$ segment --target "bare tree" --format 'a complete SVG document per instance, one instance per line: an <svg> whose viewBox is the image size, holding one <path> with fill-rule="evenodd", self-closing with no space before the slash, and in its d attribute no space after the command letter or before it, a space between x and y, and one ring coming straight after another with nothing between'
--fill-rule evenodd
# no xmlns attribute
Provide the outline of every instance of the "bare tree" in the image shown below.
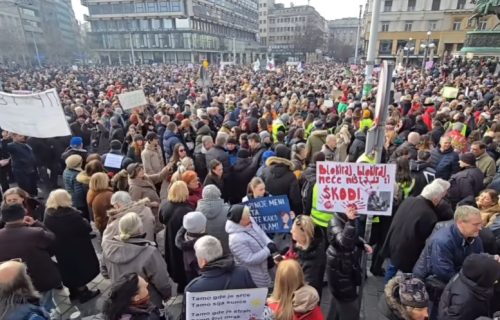
<svg viewBox="0 0 500 320"><path fill-rule="evenodd" d="M315 52L316 49L324 49L325 45L325 34L323 30L322 30L315 24L312 21L308 21L304 31L296 35L295 37L293 46L295 51L299 51L305 53Z"/></svg>

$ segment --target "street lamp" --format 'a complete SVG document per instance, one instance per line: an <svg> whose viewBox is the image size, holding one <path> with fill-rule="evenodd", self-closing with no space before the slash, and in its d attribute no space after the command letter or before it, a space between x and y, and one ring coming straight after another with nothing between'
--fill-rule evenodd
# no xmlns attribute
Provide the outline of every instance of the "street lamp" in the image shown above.
<svg viewBox="0 0 500 320"><path fill-rule="evenodd" d="M422 74L425 70L425 66L429 48L434 46L433 42L431 47L430 37L432 33L433 32L429 31L427 33L427 41L425 44L421 44L421 48L425 48L423 61L422 64L422 70L421 68Z"/></svg>
<svg viewBox="0 0 500 320"><path fill-rule="evenodd" d="M407 41L405 48L404 46L403 50L406 51L407 60L406 65L407 69L409 66L409 61L410 51L412 51L416 48L412 47L411 48L411 44L413 39L410 36L408 43Z"/></svg>

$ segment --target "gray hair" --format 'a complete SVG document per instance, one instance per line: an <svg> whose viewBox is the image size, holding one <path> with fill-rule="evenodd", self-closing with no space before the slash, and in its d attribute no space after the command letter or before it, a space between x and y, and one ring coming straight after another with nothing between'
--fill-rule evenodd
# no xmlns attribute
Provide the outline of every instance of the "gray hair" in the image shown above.
<svg viewBox="0 0 500 320"><path fill-rule="evenodd" d="M4 319L6 315L17 309L21 305L29 303L34 300L38 300L40 298L40 294L36 290L33 285L30 277L27 273L26 265L19 263L20 267L19 271L13 279L9 282L4 282L0 283L0 319Z"/></svg>
<svg viewBox="0 0 500 320"><path fill-rule="evenodd" d="M420 195L424 198L431 201L439 197L443 197L450 187L450 183L447 181L440 178L434 180L429 184L424 187Z"/></svg>
<svg viewBox="0 0 500 320"><path fill-rule="evenodd" d="M134 212L129 212L122 217L119 221L119 236L122 241L126 241L135 236L139 235L143 233L143 224L139 216Z"/></svg>
<svg viewBox="0 0 500 320"><path fill-rule="evenodd" d="M409 143L411 143L413 145L417 145L420 141L421 137L419 133L417 132L410 132L407 139Z"/></svg>
<svg viewBox="0 0 500 320"><path fill-rule="evenodd" d="M214 143L218 146L223 146L225 145L228 138L228 134L224 132L218 132L216 138L216 142Z"/></svg>
<svg viewBox="0 0 500 320"><path fill-rule="evenodd" d="M125 206L130 205L133 201L129 193L125 191L118 191L113 194L110 201L111 205L115 206L113 205L119 204L123 206Z"/></svg>
<svg viewBox="0 0 500 320"><path fill-rule="evenodd" d="M211 136L207 135L206 135L202 137L202 145L205 146L207 145L205 144L212 143L213 143L213 138Z"/></svg>
<svg viewBox="0 0 500 320"><path fill-rule="evenodd" d="M462 206L458 206L455 211L454 215L454 219L456 222L459 221L466 221L473 215L480 215L480 210L474 207L468 205L464 205Z"/></svg>
<svg viewBox="0 0 500 320"><path fill-rule="evenodd" d="M194 246L195 254L198 259L203 259L209 262L213 261L223 256L223 250L220 242L217 238L207 235L200 238L195 242Z"/></svg>
<svg viewBox="0 0 500 320"><path fill-rule="evenodd" d="M326 137L326 141L325 139L326 143L327 143L332 140L335 140L336 142L336 136L333 134L328 134Z"/></svg>

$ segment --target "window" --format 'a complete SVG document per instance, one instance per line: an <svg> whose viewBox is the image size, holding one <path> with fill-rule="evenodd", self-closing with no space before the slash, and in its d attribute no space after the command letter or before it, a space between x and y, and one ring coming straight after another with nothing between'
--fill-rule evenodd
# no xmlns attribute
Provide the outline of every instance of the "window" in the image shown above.
<svg viewBox="0 0 500 320"><path fill-rule="evenodd" d="M458 0L457 3L457 9L460 10L465 8L465 6L466 0Z"/></svg>
<svg viewBox="0 0 500 320"><path fill-rule="evenodd" d="M478 30L485 30L487 25L487 19L482 19L479 21Z"/></svg>
<svg viewBox="0 0 500 320"><path fill-rule="evenodd" d="M391 40L380 40L379 45L379 53L384 54L391 54L392 50L393 41Z"/></svg>
<svg viewBox="0 0 500 320"><path fill-rule="evenodd" d="M390 12L392 8L392 5L393 1L391 0L385 0L384 5L384 10L382 11L386 12Z"/></svg>
<svg viewBox="0 0 500 320"><path fill-rule="evenodd" d="M408 0L408 11L415 11L416 4L416 0Z"/></svg>
<svg viewBox="0 0 500 320"><path fill-rule="evenodd" d="M170 11L170 3L165 1L160 1L159 4L159 12L166 12Z"/></svg>
<svg viewBox="0 0 500 320"><path fill-rule="evenodd" d="M112 4L112 10L113 14L122 14L123 12L123 8L121 3L115 3L117 4Z"/></svg>
<svg viewBox="0 0 500 320"><path fill-rule="evenodd" d="M179 29L185 29L189 28L189 19L176 19L176 28Z"/></svg>
<svg viewBox="0 0 500 320"><path fill-rule="evenodd" d="M453 23L452 30L455 31L459 31L461 28L461 20L454 20Z"/></svg>
<svg viewBox="0 0 500 320"><path fill-rule="evenodd" d="M431 10L434 11L439 11L440 9L440 0L433 0L432 3L432 5Z"/></svg>
<svg viewBox="0 0 500 320"><path fill-rule="evenodd" d="M413 22L411 21L406 21L405 24L404 31L412 31L412 26Z"/></svg>
<svg viewBox="0 0 500 320"><path fill-rule="evenodd" d="M144 13L145 11L145 4L143 3L137 3L135 4L136 12L137 13Z"/></svg>
<svg viewBox="0 0 500 320"><path fill-rule="evenodd" d="M160 20L158 19L152 19L151 21L152 29L155 30L159 30L160 28Z"/></svg>
<svg viewBox="0 0 500 320"><path fill-rule="evenodd" d="M384 32L388 32L389 30L389 22L382 22L381 25L381 31Z"/></svg>
<svg viewBox="0 0 500 320"><path fill-rule="evenodd" d="M158 12L157 11L157 6L156 8L157 4L155 3L149 3L148 1L147 6L147 12L152 13Z"/></svg>
<svg viewBox="0 0 500 320"><path fill-rule="evenodd" d="M429 21L429 30L432 31L436 30L437 29L437 25L438 21L434 20L430 20L432 21Z"/></svg>
<svg viewBox="0 0 500 320"><path fill-rule="evenodd" d="M181 11L181 6L180 1L170 1L171 3L171 9L174 13L175 12Z"/></svg>
<svg viewBox="0 0 500 320"><path fill-rule="evenodd" d="M140 29L141 31L145 31L149 30L149 24L147 19L141 19L140 22Z"/></svg>

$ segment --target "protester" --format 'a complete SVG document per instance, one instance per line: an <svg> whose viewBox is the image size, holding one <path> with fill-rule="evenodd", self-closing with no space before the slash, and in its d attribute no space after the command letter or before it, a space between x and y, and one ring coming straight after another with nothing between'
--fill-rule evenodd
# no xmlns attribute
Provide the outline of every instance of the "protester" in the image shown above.
<svg viewBox="0 0 500 320"><path fill-rule="evenodd" d="M485 186L491 183L494 177L496 172L496 168L495 161L492 157L488 155L486 149L487 145L480 141L476 141L471 144L470 151L476 158L476 166L480 169L484 176L483 182Z"/></svg>
<svg viewBox="0 0 500 320"><path fill-rule="evenodd" d="M458 154L454 151L451 145L451 138L444 136L440 140L440 145L435 147L431 152L431 160L430 158L431 165L436 171L436 178L441 178L447 180L449 180L451 176L459 171L459 158Z"/></svg>
<svg viewBox="0 0 500 320"><path fill-rule="evenodd" d="M475 156L471 153L466 153L462 155L461 154L459 163L461 170L457 173L452 175L450 179L450 187L448 191L447 197L450 201L451 204L454 208L458 202L467 198L475 198L484 187L483 183L484 175L475 165L476 161Z"/></svg>
<svg viewBox="0 0 500 320"><path fill-rule="evenodd" d="M43 221L44 214L45 208L44 204L35 198L31 197L27 192L18 187L14 187L4 191L3 197L3 201L2 205L21 204L24 208L27 216L29 216L38 221Z"/></svg>
<svg viewBox="0 0 500 320"><path fill-rule="evenodd" d="M81 183L77 179L78 174L82 171L82 167L81 169L83 159L80 155L74 154L76 155L71 155L66 158L66 168L63 172L63 177L64 187L69 193L73 202L72 205L81 212L82 216L90 222L90 216L86 200L87 192L87 188Z"/></svg>
<svg viewBox="0 0 500 320"><path fill-rule="evenodd" d="M165 166L162 152L159 143L159 139L157 134L151 131L146 137L146 143L144 149L141 154L142 164L143 164L145 173L149 175L154 174L158 174Z"/></svg>
<svg viewBox="0 0 500 320"><path fill-rule="evenodd" d="M216 159L212 159L209 164L209 172L205 179L203 183L203 187L205 187L209 185L215 185L220 191L224 190L223 167L222 163L218 160Z"/></svg>
<svg viewBox="0 0 500 320"><path fill-rule="evenodd" d="M106 227L108 219L107 214L107 210L111 209L111 198L113 194L108 176L105 173L99 172L94 174L91 178L89 185L89 191L87 194L87 202L88 206L92 209L93 220L97 229L100 233L101 237Z"/></svg>
<svg viewBox="0 0 500 320"><path fill-rule="evenodd" d="M193 209L196 208L196 205L198 201L202 198L202 187L200 183L200 181L196 172L191 170L187 170L186 172L182 173L181 179L185 182L187 186L189 191L189 195L187 201L187 202Z"/></svg>

